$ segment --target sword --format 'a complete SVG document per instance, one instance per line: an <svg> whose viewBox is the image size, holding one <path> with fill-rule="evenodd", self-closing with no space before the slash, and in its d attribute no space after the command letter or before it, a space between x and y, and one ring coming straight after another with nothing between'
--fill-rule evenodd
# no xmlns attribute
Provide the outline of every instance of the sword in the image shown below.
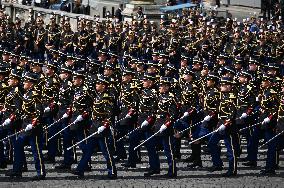
<svg viewBox="0 0 284 188"><path fill-rule="evenodd" d="M58 135L72 125L73 125L78 122L73 121L75 122L73 122L65 127L55 134L48 139L49 142L52 138L53 138Z"/></svg>
<svg viewBox="0 0 284 188"><path fill-rule="evenodd" d="M263 122L259 122L255 124L241 129L239 130L240 132L245 130L256 126L257 125L261 124Z"/></svg>
<svg viewBox="0 0 284 188"><path fill-rule="evenodd" d="M147 139L145 140L137 146L133 149L136 150L140 147L145 143L151 139L159 133L161 132L158 131L155 133Z"/></svg>
<svg viewBox="0 0 284 188"><path fill-rule="evenodd" d="M17 134L21 133L25 131L25 129L23 129L19 131L4 138L0 140L0 142L1 142L10 138L17 135Z"/></svg>
<svg viewBox="0 0 284 188"><path fill-rule="evenodd" d="M45 130L48 129L57 123L66 118L61 117L61 118L54 122L48 126L45 126L44 128Z"/></svg>
<svg viewBox="0 0 284 188"><path fill-rule="evenodd" d="M282 134L284 133L284 129L283 131L279 133L269 140L260 146L259 146L258 150L259 149L266 145L278 137Z"/></svg>
<svg viewBox="0 0 284 188"><path fill-rule="evenodd" d="M117 140L116 142L118 142L131 134L137 130L140 129L140 126L136 128L131 131L122 137Z"/></svg>
<svg viewBox="0 0 284 188"><path fill-rule="evenodd" d="M218 132L218 129L215 130L205 135L190 142L189 144L191 144L200 140L215 133Z"/></svg>
<svg viewBox="0 0 284 188"><path fill-rule="evenodd" d="M199 122L193 125L192 125L189 127L179 132L179 134L181 134L190 129L191 128L192 128L201 123L203 123L203 120Z"/></svg>
<svg viewBox="0 0 284 188"><path fill-rule="evenodd" d="M69 150L73 148L74 147L75 147L81 143L87 140L93 136L99 133L98 131L94 133L93 133L87 137L73 145L67 148L67 150Z"/></svg>

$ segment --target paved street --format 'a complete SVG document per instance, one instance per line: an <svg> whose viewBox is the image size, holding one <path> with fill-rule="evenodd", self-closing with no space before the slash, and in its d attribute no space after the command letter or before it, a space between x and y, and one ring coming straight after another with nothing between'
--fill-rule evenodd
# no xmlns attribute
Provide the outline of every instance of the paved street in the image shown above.
<svg viewBox="0 0 284 188"><path fill-rule="evenodd" d="M265 157L264 153L266 149L261 149L259 156L259 162L256 170L250 169L241 165L239 161L239 167L238 176L234 178L223 178L219 175L226 171L213 173L207 171L205 168L211 166L210 156L207 154L202 156L204 168L197 171L188 169L187 164L181 161L177 163L178 171L178 179L165 179L158 176L150 178L144 178L143 175L144 171L147 166L147 160L145 148L142 148L142 164L138 164L137 169L131 169L127 171L119 164L117 164L118 172L118 180L109 180L105 178L106 173L104 160L102 157L101 153L93 157L93 171L85 174L85 179L79 180L73 175L67 172L59 172L54 169L54 164L47 164L46 166L48 174L46 180L38 182L33 182L29 181L29 177L35 175L35 169L33 163L31 152L27 150L29 172L23 174L23 178L14 180L4 176L6 170L1 170L0 180L1 182L0 187L18 187L20 188L27 187L94 187L107 188L112 187L123 188L127 187L131 188L135 187L151 187L155 188L168 187L271 187L284 187L283 181L284 173L283 151L282 150L280 161L280 168L275 176L271 177L264 176L260 176L259 172L261 168L265 163ZM187 141L183 141L182 147L183 159L185 159L189 154L190 150L187 145ZM160 156L162 164L162 174L165 174L167 170L167 164L163 154L161 151ZM225 155L226 151L223 146L222 152L224 155L222 157L226 168L228 165L227 160ZM246 154L245 147L243 149L242 159ZM58 158L59 162L63 158ZM80 152L78 156L82 156ZM10 169L11 165L7 168Z"/></svg>

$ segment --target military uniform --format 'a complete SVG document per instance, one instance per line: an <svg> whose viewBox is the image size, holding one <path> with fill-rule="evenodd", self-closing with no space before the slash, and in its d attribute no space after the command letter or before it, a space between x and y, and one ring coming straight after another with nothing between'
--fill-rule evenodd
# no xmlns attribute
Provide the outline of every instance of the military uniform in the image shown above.
<svg viewBox="0 0 284 188"><path fill-rule="evenodd" d="M23 96L23 91L21 86L20 88L20 83L19 84L12 87L9 87L9 93L6 95L5 100L5 106L4 104L5 111L3 115L2 126L3 124L3 129L1 130L1 134L5 133L6 137L8 133L8 135L13 134L20 130L22 122L21 117L22 112L21 111ZM8 156L7 160L13 161L13 155L14 151L13 148L15 145L16 137L13 137L7 141L10 143L6 145L6 149L8 149ZM12 70L9 77L18 79L20 81L21 77L21 72L17 70ZM5 157L4 156L0 158L1 159L5 159ZM26 166L26 162L25 160L25 164Z"/></svg>
<svg viewBox="0 0 284 188"><path fill-rule="evenodd" d="M22 112L22 118L23 122L22 127L23 132L19 134L17 138L15 143L15 147L13 169L12 173L7 175L12 177L17 176L21 176L22 172L22 169L24 161L25 154L24 153L24 149L25 143L29 143L32 149L33 156L35 161L35 165L37 174L34 178L36 180L44 179L46 174L45 169L42 152L43 143L42 136L42 120L43 108L41 103L40 96L32 85L32 89L25 90L23 97ZM25 80L31 82L35 84L38 78L36 74L32 73L27 73L24 78Z"/></svg>
<svg viewBox="0 0 284 188"><path fill-rule="evenodd" d="M257 160L257 157L259 140L263 135L266 141L267 140L268 140L275 136L275 127L277 123L277 115L279 104L279 100L277 94L273 88L271 87L267 87L269 88L264 88L260 101L260 112L259 119L260 125L254 127L254 128L250 142L251 142L251 147L248 153L248 161L256 164ZM269 143L268 144L268 149L267 154L266 165L264 171L261 172L265 174L268 173L275 173L276 155L276 144L277 144L276 140L273 141ZM272 82L271 76L267 75L263 75L262 79L264 80L262 81L268 81Z"/></svg>
<svg viewBox="0 0 284 188"><path fill-rule="evenodd" d="M156 120L154 124L154 128L155 132L159 131L159 139L162 143L169 167L167 175L169 176L167 177L176 177L177 175L176 161L175 160L173 150L173 124L175 120L177 117L177 105L176 100L173 94L168 91L164 93L160 93L158 97L158 108L156 112ZM169 78L166 77L162 77L160 83L161 84L165 84L169 86L171 82L170 82Z"/></svg>
<svg viewBox="0 0 284 188"><path fill-rule="evenodd" d="M108 177L112 179L116 178L117 174L114 160L112 151L110 150L110 146L108 140L108 138L111 133L110 127L111 125L111 121L113 106L113 100L106 90L102 92L98 92L93 102L92 111L92 124L90 128L90 134L97 133L87 141L86 140L87 145L86 146L88 149L84 152L75 172L72 173L80 176L84 176L83 175L88 163L91 159L92 154L95 152L94 147L99 146L107 162ZM109 84L106 78L98 77L97 83L105 84L105 85Z"/></svg>
<svg viewBox="0 0 284 188"><path fill-rule="evenodd" d="M59 89L59 83L60 85L59 79L56 73L57 69L57 62L53 61L49 61L46 65L48 69L52 69L53 73L50 73L45 76L45 84L43 87L42 95L42 99L44 110L43 120L46 126L48 126L54 122L54 118L57 116L58 110L58 106L56 102L58 97ZM48 151L47 155L45 159L46 162L55 162L55 156L59 154L61 150L60 145L61 147L59 136L58 136L47 142L47 139L51 137L57 132L59 131L59 127L57 126L53 126L48 129L46 129L46 143Z"/></svg>
<svg viewBox="0 0 284 188"><path fill-rule="evenodd" d="M208 146L210 150L211 155L213 164L212 171L214 171L222 169L223 163L220 157L221 153L219 147L218 149L218 144L221 139L224 139L225 145L227 149L227 154L229 162L229 168L227 172L224 176L233 176L237 174L237 157L239 149L239 141L237 129L236 124L236 110L237 112L236 103L236 98L235 94L231 91L223 92L221 93L218 118L219 120L217 126L216 132L212 134L212 135L209 139ZM233 79L226 77L221 78L221 84L228 84L233 85Z"/></svg>
<svg viewBox="0 0 284 188"><path fill-rule="evenodd" d="M72 69L70 69L64 64L63 64L60 69L60 73L68 73L69 77L63 80L61 80L58 97L56 102L57 102L59 109L56 119L58 122L56 126L57 126L61 129L65 128L68 124L70 120L71 116L72 101L74 94L74 89L71 80ZM76 153L74 148L71 150L67 150L67 148L74 144L74 141L72 140L71 133L70 129L65 129L62 134L63 142L63 154L64 159L62 163L58 166L54 167L57 169L70 169L72 164L76 161ZM69 117L64 117L65 112Z"/></svg>

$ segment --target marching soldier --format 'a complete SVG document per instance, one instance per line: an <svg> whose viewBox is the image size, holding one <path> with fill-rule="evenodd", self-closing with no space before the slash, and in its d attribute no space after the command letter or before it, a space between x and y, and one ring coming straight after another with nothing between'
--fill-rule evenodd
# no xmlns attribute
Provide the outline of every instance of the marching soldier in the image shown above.
<svg viewBox="0 0 284 188"><path fill-rule="evenodd" d="M58 108L58 113L56 118L55 118L58 123L53 126L57 126L61 129L62 129L68 125L72 111L71 112L72 104L72 99L74 95L74 90L72 82L72 71L69 67L64 64L60 67L60 72L59 76L61 81L60 84L59 92L57 100ZM55 167L56 169L63 170L69 170L71 169L71 165L76 162L75 151L74 149L70 150L66 149L71 146L74 142L72 140L71 131L70 129L66 129L62 134L63 140L63 158L64 156L63 162L59 165ZM68 117L64 117L65 112Z"/></svg>
<svg viewBox="0 0 284 188"><path fill-rule="evenodd" d="M275 136L275 127L277 123L277 116L279 104L279 100L277 94L273 88L273 80L269 75L265 74L262 77L262 81L261 86L263 91L258 97L260 101L260 115L259 119L260 123L256 126L254 128L251 138L251 147L248 153L248 158L247 156L248 161L245 166L257 166L257 160L258 146L259 140L261 135L264 134L265 140L268 140ZM275 140L269 143L268 142L268 147L266 163L265 169L260 172L265 175L275 174L276 154L276 146L277 142Z"/></svg>
<svg viewBox="0 0 284 188"><path fill-rule="evenodd" d="M59 89L59 83L60 85L59 79L56 73L57 69L57 62L53 61L50 60L46 65L45 76L45 84L43 88L42 95L42 100L44 109L43 120L45 124L45 126L48 126L54 122L54 118L57 116L58 108L57 104L56 103L58 97ZM55 161L55 156L59 154L61 150L60 145L61 147L59 136L54 138L48 142L47 143L47 139L54 135L58 130L59 132L58 126L53 126L48 129L46 129L46 141L48 152L46 156L45 157L45 162L50 162L54 163Z"/></svg>
<svg viewBox="0 0 284 188"><path fill-rule="evenodd" d="M37 174L32 180L41 180L45 179L45 174L46 176L44 161L42 153L43 142L42 135L42 120L43 108L41 103L40 96L34 86L37 82L38 78L38 75L34 73L27 73L24 78L24 88L25 92L23 97L22 112L22 118L23 122L21 131L17 137L14 147L14 157L13 170L7 174L7 176L14 177L21 177L22 173L25 154L24 149L25 144L27 143L31 146L33 155L35 162L35 166Z"/></svg>
<svg viewBox="0 0 284 188"><path fill-rule="evenodd" d="M233 86L233 82L232 78L226 77L222 77L220 83L220 90L221 94L220 101L217 127L216 131L212 135L209 139L208 146L210 150L212 159L213 165L210 170L211 172L223 170L223 163L220 157L221 153L220 149L218 148L218 144L221 139L225 139L224 140L227 150L227 154L229 162L229 168L227 172L223 176L227 177L236 176L237 172L237 158L239 147L239 141L236 124L236 97L234 93L232 93Z"/></svg>
<svg viewBox="0 0 284 188"><path fill-rule="evenodd" d="M117 175L114 158L111 149L110 151L110 146L108 140L111 130L110 131L112 113L113 105L113 101L112 96L108 94L107 87L109 85L109 81L104 77L102 76L97 79L96 85L96 91L97 95L94 99L92 107L92 124L90 128L90 134L94 134L94 136L87 140L86 148L88 148L84 153L76 169L77 170L72 171L73 174L78 175L81 179L84 175L84 172L87 167L96 146L99 146L102 152L107 163L108 178L112 179L116 179Z"/></svg>
<svg viewBox="0 0 284 188"><path fill-rule="evenodd" d="M9 87L9 93L6 95L5 100L5 110L3 118L3 129L7 131L8 135L13 134L19 131L21 127L22 122L21 118L22 110L21 112L23 97L23 88L22 88L20 83L22 76L22 75L21 71L17 69L13 69L10 74L9 77L8 83ZM11 144L9 150L10 161L12 164L14 151L13 148L15 147L16 137L13 137L8 140L12 143ZM27 165L26 158L25 159L23 168L23 172L28 170L27 169Z"/></svg>
<svg viewBox="0 0 284 188"><path fill-rule="evenodd" d="M118 134L116 135L118 139L129 132L130 131L134 129L136 125L137 115L137 105L139 101L138 99L137 88L133 78L135 76L135 72L129 69L125 69L123 73L122 78L122 83L120 95L119 97L120 113L118 117L119 121L115 126L116 130L117 130ZM126 152L124 146L123 139L122 141L116 142L116 154L117 156L116 161L126 158Z"/></svg>
<svg viewBox="0 0 284 188"><path fill-rule="evenodd" d="M177 175L176 161L175 160L173 150L173 124L177 117L177 105L176 100L174 96L170 91L171 82L170 78L166 77L161 77L160 81L159 90L158 104L158 108L156 112L156 120L154 124L154 128L155 132L159 131L159 140L162 142L165 155L166 156L169 168L168 167L168 172L165 176L169 178L175 178ZM158 172L149 171L149 172L144 174L144 176L150 176L154 174L157 174Z"/></svg>

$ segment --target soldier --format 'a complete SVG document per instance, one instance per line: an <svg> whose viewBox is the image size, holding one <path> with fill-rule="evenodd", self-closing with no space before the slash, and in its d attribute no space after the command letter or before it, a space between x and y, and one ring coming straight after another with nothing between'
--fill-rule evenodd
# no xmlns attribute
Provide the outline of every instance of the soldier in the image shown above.
<svg viewBox="0 0 284 188"><path fill-rule="evenodd" d="M169 168L168 167L168 172L165 176L168 178L175 178L177 175L176 161L175 160L173 150L173 124L175 120L177 117L177 105L176 100L174 96L170 91L171 82L170 78L166 77L162 77L160 80L159 91L160 94L158 98L158 108L156 112L156 120L153 126L156 132L158 131L159 133L159 140L162 142L165 155L166 156ZM153 175L153 171L149 171L149 172L144 174L144 176L149 176ZM159 172L155 172L155 174L157 173Z"/></svg>
<svg viewBox="0 0 284 188"><path fill-rule="evenodd" d="M24 78L24 88L25 92L23 97L22 112L22 117L23 122L21 132L17 137L14 147L15 147L14 157L13 170L7 174L7 176L14 177L22 177L22 169L24 161L25 154L24 153L24 147L27 142L31 146L33 155L35 162L35 167L37 172L36 176L31 179L34 180L41 180L45 179L45 175L46 175L42 152L43 143L42 136L42 120L43 108L41 103L40 96L34 86L37 82L38 78L38 75L34 73L27 73Z"/></svg>
<svg viewBox="0 0 284 188"><path fill-rule="evenodd" d="M36 22L36 28L34 32L34 40L35 38L34 45L33 54L34 58L40 59L41 61L44 60L45 47L46 31L44 27L44 22L42 17L40 16L42 15L38 15Z"/></svg>
<svg viewBox="0 0 284 188"><path fill-rule="evenodd" d="M42 66L43 68L44 61L39 59L36 59L32 61L30 65L31 72L38 74L38 78L37 83L35 86L35 89L39 91L38 92L41 96L42 94L45 83L45 77L42 71Z"/></svg>
<svg viewBox="0 0 284 188"><path fill-rule="evenodd" d="M77 70L73 72L73 78L72 82L73 82L74 93L73 100L71 104L71 114L68 110L63 116L64 119L69 118L71 123L66 126L70 126L68 128L64 127L66 129L70 129L70 134L68 134L69 138L66 138L66 144L71 144L72 142L79 141L87 137L88 136L88 132L90 125L89 119L90 113L90 108L88 105L92 101L88 92L88 88L86 87L84 83L85 79L85 71L83 70ZM79 146L83 153L87 152L86 142L82 142ZM70 164L70 163L68 165L72 166Z"/></svg>
<svg viewBox="0 0 284 188"><path fill-rule="evenodd" d="M227 154L229 162L229 168L227 172L223 176L227 177L236 176L237 172L237 154L239 141L236 124L235 122L236 118L236 97L232 91L233 86L233 82L232 78L226 77L222 77L220 84L220 89L221 93L219 109L218 120L216 132L212 134L212 135L209 139L208 146L210 150L212 159L213 165L210 169L211 172L223 170L223 163L220 157L221 153L220 149L218 148L218 144L221 139L225 139L224 140L227 150Z"/></svg>
<svg viewBox="0 0 284 188"><path fill-rule="evenodd" d="M22 76L21 71L17 69L13 69L10 74L9 77L8 83L9 87L9 93L6 95L5 100L5 110L3 118L3 129L7 130L8 135L13 134L19 131L21 127L22 122L21 117L22 112L21 110L22 106L23 94L23 89L20 83L21 78ZM13 160L13 155L14 151L13 148L15 147L16 137L11 137L13 138L10 138L9 142L11 142L9 150L9 161L8 162L12 164ZM27 171L27 165L26 158L23 159L25 159L23 168L23 172ZM8 146L7 144L6 147Z"/></svg>
<svg viewBox="0 0 284 188"><path fill-rule="evenodd" d="M58 101L58 97L59 89L60 84L59 79L56 73L57 69L57 62L53 61L50 60L46 65L45 76L45 84L43 88L42 95L42 100L44 109L43 120L45 124L45 126L48 126L54 122L54 118L57 116L58 108L56 101ZM55 156L59 154L61 152L59 135L48 142L46 143L47 145L48 152L46 156L45 157L45 162L49 162L54 163L55 161ZM58 126L53 126L48 129L46 129L46 139L52 137L55 133L59 131Z"/></svg>
<svg viewBox="0 0 284 188"><path fill-rule="evenodd" d="M115 128L118 132L117 137L118 139L126 134L135 128L136 124L137 116L137 105L139 101L138 99L137 88L133 79L133 78L135 74L136 73L129 69L126 69L123 73L122 77L122 81L121 90L119 98L120 112L118 117L119 121L115 126ZM123 139L122 141L116 142L116 154L117 156L116 161L126 158L126 152L124 146Z"/></svg>
<svg viewBox="0 0 284 188"><path fill-rule="evenodd" d="M266 74L262 75L262 81L261 86L263 90L261 94L257 97L260 101L260 114L259 119L260 123L256 126L255 126L250 140L251 146L250 150L248 152L248 161L245 166L257 166L257 161L258 145L260 136L264 134L265 140L268 140L275 136L275 128L277 119L277 115L279 104L279 100L277 94L273 88L273 78ZM268 147L266 163L265 169L261 171L261 174L266 175L275 174L276 154L276 146L277 142L275 140L269 143L268 142Z"/></svg>
<svg viewBox="0 0 284 188"><path fill-rule="evenodd" d="M110 84L106 77L100 76L96 82L96 89L97 95L94 99L92 107L92 124L90 130L90 134L97 133L89 139L88 139L86 147L88 148L84 153L76 169L72 173L76 175L80 178L84 177L84 172L88 164L91 159L91 157L94 152L94 148L98 145L104 156L107 162L107 166L108 176L109 179L116 179L117 173L113 156L112 151L109 149L110 147L107 137L111 134L111 130L110 130L112 114L113 104L113 100L109 94L108 95L107 86Z"/></svg>
<svg viewBox="0 0 284 188"><path fill-rule="evenodd" d="M55 119L57 120L58 124L53 126L57 126L61 129L62 129L67 126L71 116L72 100L72 98L74 94L74 90L71 79L72 71L69 67L64 64L60 67L60 72L59 76L61 81L60 84L59 92L58 97L56 102L57 102L59 108L57 117ZM63 154L64 159L62 163L54 168L61 170L70 170L73 163L75 163L76 159L74 155L75 154L75 150L67 150L67 148L71 146L74 142L72 141L72 137L70 129L66 129L63 133ZM64 117L65 112L68 117Z"/></svg>

